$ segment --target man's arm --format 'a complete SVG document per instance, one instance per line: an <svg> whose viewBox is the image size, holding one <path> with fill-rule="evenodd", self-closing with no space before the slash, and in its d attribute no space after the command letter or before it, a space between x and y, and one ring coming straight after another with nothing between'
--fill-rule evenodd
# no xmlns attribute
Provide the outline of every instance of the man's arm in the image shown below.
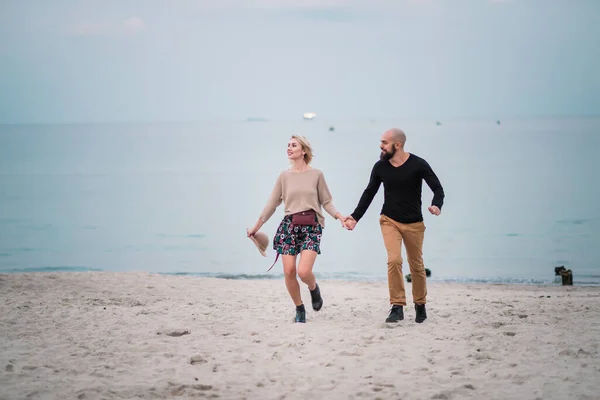
<svg viewBox="0 0 600 400"><path fill-rule="evenodd" d="M372 201L379 189L381 182L381 178L377 170L378 162L373 167L370 176L370 180L361 197L357 206L354 211L350 216L357 222L361 219L366 212Z"/></svg>
<svg viewBox="0 0 600 400"><path fill-rule="evenodd" d="M430 165L425 161L424 162L422 172L422 176L425 181L433 193L433 198L431 204L432 206L436 206L441 211L444 202L445 194L442 186L437 176L434 172Z"/></svg>

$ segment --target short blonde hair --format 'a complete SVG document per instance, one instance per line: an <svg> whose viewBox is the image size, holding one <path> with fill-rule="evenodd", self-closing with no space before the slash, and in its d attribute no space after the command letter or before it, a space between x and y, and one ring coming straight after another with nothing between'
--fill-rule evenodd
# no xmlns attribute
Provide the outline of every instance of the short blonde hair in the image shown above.
<svg viewBox="0 0 600 400"><path fill-rule="evenodd" d="M302 146L302 150L306 153L305 154L303 158L308 166L311 162L313 158L313 151L311 146L310 143L306 137L298 135L292 135L291 138L296 140Z"/></svg>

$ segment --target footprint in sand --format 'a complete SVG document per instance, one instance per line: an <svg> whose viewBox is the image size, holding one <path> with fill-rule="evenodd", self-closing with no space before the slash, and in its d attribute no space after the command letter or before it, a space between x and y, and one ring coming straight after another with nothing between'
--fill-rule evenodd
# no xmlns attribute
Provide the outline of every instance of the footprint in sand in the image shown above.
<svg viewBox="0 0 600 400"><path fill-rule="evenodd" d="M391 384L374 384L372 389L374 392L378 392L382 391L386 388L395 388L395 385Z"/></svg>
<svg viewBox="0 0 600 400"><path fill-rule="evenodd" d="M201 356L193 356L192 358L191 356L190 363L191 365L202 364L209 362Z"/></svg>
<svg viewBox="0 0 600 400"><path fill-rule="evenodd" d="M194 384L190 385L173 383L174 382L168 382L170 395L175 396L182 396L186 395L195 397L199 393L193 393L198 391L202 392L211 390L214 388L210 385L200 384ZM216 397L214 395L208 397Z"/></svg>
<svg viewBox="0 0 600 400"><path fill-rule="evenodd" d="M355 351L343 351L338 354L341 356L361 356L362 354L363 353L359 350Z"/></svg>
<svg viewBox="0 0 600 400"><path fill-rule="evenodd" d="M164 329L166 330L159 331L158 330L157 335L164 335L172 337L180 337L191 333L190 330L186 329Z"/></svg>

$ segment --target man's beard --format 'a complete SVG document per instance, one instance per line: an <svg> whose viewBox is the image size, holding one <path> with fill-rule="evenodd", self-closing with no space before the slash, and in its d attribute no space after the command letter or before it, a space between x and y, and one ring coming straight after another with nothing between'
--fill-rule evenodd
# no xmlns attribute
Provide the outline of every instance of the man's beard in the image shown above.
<svg viewBox="0 0 600 400"><path fill-rule="evenodd" d="M384 150L382 150L380 155L380 159L386 161L390 160L394 155L396 151L396 147L394 146L390 152L388 152Z"/></svg>

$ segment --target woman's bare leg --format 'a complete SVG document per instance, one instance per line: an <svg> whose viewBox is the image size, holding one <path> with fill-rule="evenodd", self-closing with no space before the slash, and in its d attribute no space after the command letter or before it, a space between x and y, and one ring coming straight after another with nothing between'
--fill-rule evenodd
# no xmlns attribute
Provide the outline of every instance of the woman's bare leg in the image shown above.
<svg viewBox="0 0 600 400"><path fill-rule="evenodd" d="M300 288L297 280L296 273L296 255L283 255L282 257L284 274L285 278L285 283L288 291L295 305L299 306L303 304L300 292Z"/></svg>
<svg viewBox="0 0 600 400"><path fill-rule="evenodd" d="M316 286L316 279L313 273L313 268L317 255L316 251L308 250L304 250L301 252L301 256L298 268L298 275L303 282L309 286L309 290L314 290Z"/></svg>
<svg viewBox="0 0 600 400"><path fill-rule="evenodd" d="M298 267L298 275L304 283L308 285L310 291L313 310L318 311L320 310L323 304L323 300L313 272L312 271L317 255L316 251L308 250L303 250L301 253L301 258Z"/></svg>

